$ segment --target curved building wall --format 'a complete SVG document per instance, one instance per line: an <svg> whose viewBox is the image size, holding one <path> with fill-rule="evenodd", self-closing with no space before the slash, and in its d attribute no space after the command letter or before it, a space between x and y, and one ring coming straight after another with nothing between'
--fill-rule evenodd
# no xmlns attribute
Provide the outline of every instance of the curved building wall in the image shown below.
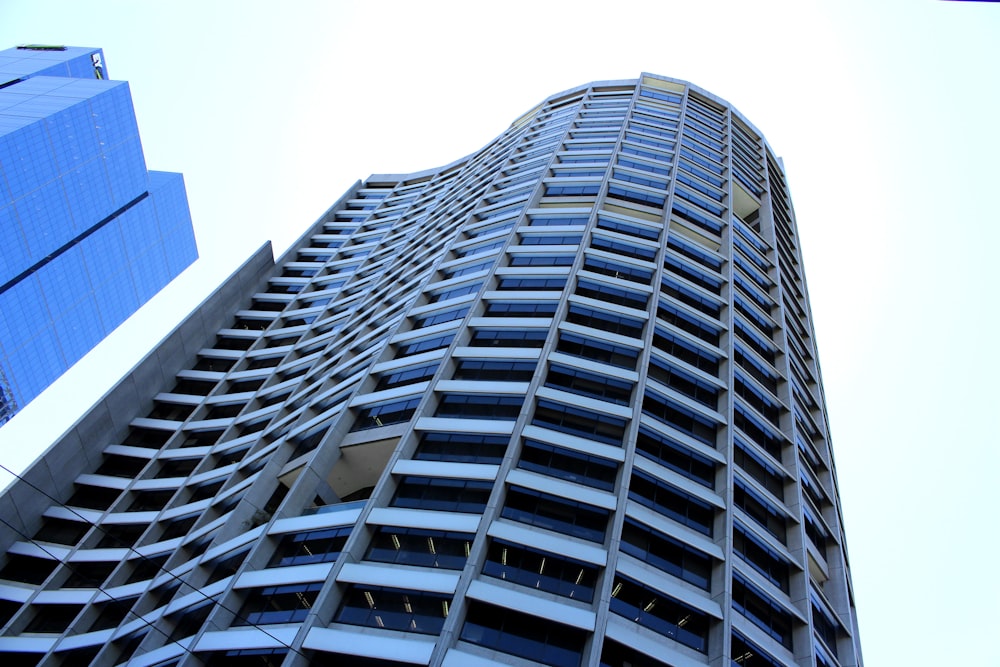
<svg viewBox="0 0 1000 667"><path fill-rule="evenodd" d="M795 221L781 165L755 128L720 99L683 82L644 73L639 80L602 82L559 93L526 114L482 150L445 167L408 175L375 175L346 193L282 259L246 309L233 304L230 321L120 439L90 438L90 465L22 521L0 572L0 650L49 666L71 659L105 665L534 665L860 665L861 659L829 434Z"/></svg>

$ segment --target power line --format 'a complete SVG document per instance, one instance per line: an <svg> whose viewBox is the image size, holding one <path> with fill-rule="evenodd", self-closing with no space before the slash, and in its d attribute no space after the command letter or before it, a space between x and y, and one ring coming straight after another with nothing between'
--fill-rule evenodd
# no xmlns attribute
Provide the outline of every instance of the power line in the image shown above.
<svg viewBox="0 0 1000 667"><path fill-rule="evenodd" d="M24 533L1 517L0 521L9 528L26 540L38 548L58 563L62 564L75 574L80 575L80 572L73 567L70 562L61 560L44 546L40 544L33 538L29 537ZM167 639L169 643L175 643L187 652L200 660L198 656L178 640L172 640L168 634L162 629L150 622L130 608L127 613L132 614L146 625L160 633ZM99 584L95 588L109 598L111 602L127 601L129 598L117 598L113 596L105 590Z"/></svg>
<svg viewBox="0 0 1000 667"><path fill-rule="evenodd" d="M189 587L211 603L232 614L235 618L260 631L268 637L289 650L294 652L303 657L307 657L299 651L272 634L262 627L229 608L220 601L206 594L198 588L190 584L149 557L136 550L134 545L129 545L119 538L105 530L102 525L93 523L74 509L52 496L47 492L4 465L0 463L0 468L43 495L58 506L70 512L87 524L94 527L106 536L116 541L144 561L152 563L156 568L181 584ZM56 561L68 565L36 543L34 538L29 538L19 530L11 526L13 530L44 551Z"/></svg>

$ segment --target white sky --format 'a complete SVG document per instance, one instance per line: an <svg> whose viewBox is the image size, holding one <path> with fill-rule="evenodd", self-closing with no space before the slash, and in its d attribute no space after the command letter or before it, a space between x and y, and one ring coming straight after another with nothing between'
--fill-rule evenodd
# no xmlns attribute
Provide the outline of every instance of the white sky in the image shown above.
<svg viewBox="0 0 1000 667"><path fill-rule="evenodd" d="M1000 285L996 155L1000 154L1000 4L911 0L812 2L630 2L378 3L296 2L166 2L1 0L0 48L30 42L103 47L110 77L130 82L149 168L184 172L202 259L0 431L0 463L19 470L27 465L262 242L271 238L279 255L358 178L430 168L471 153L548 95L593 80L637 77L642 70L686 79L732 102L761 130L785 163L799 223L830 412L864 652L868 665L1000 665L993 643L1000 607L1000 585L989 564L997 562L997 408L996 297Z"/></svg>

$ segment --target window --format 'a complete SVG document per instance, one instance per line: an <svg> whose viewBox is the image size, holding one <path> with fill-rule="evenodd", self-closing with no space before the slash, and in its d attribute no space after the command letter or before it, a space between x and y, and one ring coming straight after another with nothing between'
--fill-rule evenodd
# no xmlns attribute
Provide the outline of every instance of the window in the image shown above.
<svg viewBox="0 0 1000 667"><path fill-rule="evenodd" d="M449 612L450 596L433 593L356 584L348 587L342 603L333 620L340 623L432 635L440 633Z"/></svg>
<svg viewBox="0 0 1000 667"><path fill-rule="evenodd" d="M459 380L527 382L532 379L537 365L536 361L477 360L473 359L462 359L458 364L453 378Z"/></svg>
<svg viewBox="0 0 1000 667"><path fill-rule="evenodd" d="M578 234L559 235L555 234L523 234L520 239L520 245L526 246L535 245L578 245L582 240L582 235Z"/></svg>
<svg viewBox="0 0 1000 667"><path fill-rule="evenodd" d="M523 301L501 302L495 301L488 303L483 316L490 317L552 317L556 311L558 303L552 302L539 302Z"/></svg>
<svg viewBox="0 0 1000 667"><path fill-rule="evenodd" d="M793 618L790 613L738 574L733 575L733 595L732 604L734 609L741 614L787 649L792 651L793 647L792 638Z"/></svg>
<svg viewBox="0 0 1000 667"><path fill-rule="evenodd" d="M390 505L395 507L430 510L475 513L482 512L485 508L494 484L488 480L470 480L430 477L404 476L400 481Z"/></svg>
<svg viewBox="0 0 1000 667"><path fill-rule="evenodd" d="M656 249L644 246L637 246L619 241L614 240L595 235L591 242L591 247L613 253L632 258L641 260L652 261L656 255Z"/></svg>
<svg viewBox="0 0 1000 667"><path fill-rule="evenodd" d="M450 321L459 320L465 317L469 310L468 306L465 307L432 313L414 320L414 329L419 329Z"/></svg>
<svg viewBox="0 0 1000 667"><path fill-rule="evenodd" d="M118 562L72 562L67 565L70 575L61 586L64 588L95 588L100 587L118 564Z"/></svg>
<svg viewBox="0 0 1000 667"><path fill-rule="evenodd" d="M738 291L733 294L735 310L741 314L755 326L760 332L764 333L769 341L773 333L773 326L769 319L760 313L744 299L740 295Z"/></svg>
<svg viewBox="0 0 1000 667"><path fill-rule="evenodd" d="M549 475L561 479L604 490L611 491L614 487L618 466L617 462L532 440L526 439L520 455L519 468Z"/></svg>
<svg viewBox="0 0 1000 667"><path fill-rule="evenodd" d="M576 304L571 304L566 321L633 338L641 338L644 322L613 314L604 311L590 308Z"/></svg>
<svg viewBox="0 0 1000 667"><path fill-rule="evenodd" d="M670 155L650 150L642 149L626 143L622 145L620 153L624 155L630 155L651 160L667 163L671 162L672 158Z"/></svg>
<svg viewBox="0 0 1000 667"><path fill-rule="evenodd" d="M566 332L561 334L556 348L559 352L623 368L634 369L638 354L638 350Z"/></svg>
<svg viewBox="0 0 1000 667"><path fill-rule="evenodd" d="M680 283L665 274L661 279L660 292L713 318L718 319L721 311L720 303L693 290L680 284Z"/></svg>
<svg viewBox="0 0 1000 667"><path fill-rule="evenodd" d="M164 541L187 535L197 520L202 515L199 513L191 513L171 520L162 522L160 525L164 528L157 541Z"/></svg>
<svg viewBox="0 0 1000 667"><path fill-rule="evenodd" d="M675 146L675 142L671 141L664 141L656 139L644 134L637 133L636 130L644 131L646 129L641 126L630 125L629 131L625 137L626 141L667 151L673 150Z"/></svg>
<svg viewBox="0 0 1000 667"><path fill-rule="evenodd" d="M180 447L207 447L215 444L223 433L224 429L197 429L184 432L185 439L181 442Z"/></svg>
<svg viewBox="0 0 1000 667"><path fill-rule="evenodd" d="M664 267L671 273L687 280L715 294L720 294L723 282L721 278L690 266L684 262L673 257L669 254L665 254L664 259Z"/></svg>
<svg viewBox="0 0 1000 667"><path fill-rule="evenodd" d="M643 413L694 438L699 441L714 448L716 436L716 423L701 415L651 390L647 390L644 396L642 409Z"/></svg>
<svg viewBox="0 0 1000 667"><path fill-rule="evenodd" d="M513 267L536 266L572 266L575 260L575 255L540 255L533 254L529 255L515 255L511 257L509 265Z"/></svg>
<svg viewBox="0 0 1000 667"><path fill-rule="evenodd" d="M680 218L689 222L697 227L716 235L721 235L723 225L719 220L711 218L696 211L694 207L690 207L685 205L675 198L672 208L672 212Z"/></svg>
<svg viewBox="0 0 1000 667"><path fill-rule="evenodd" d="M506 243L506 238L502 238L488 243L484 243L470 247L468 247L455 251L456 257L462 258L488 252L501 247ZM490 230L494 232L498 230Z"/></svg>
<svg viewBox="0 0 1000 667"><path fill-rule="evenodd" d="M698 317L688 313L674 305L668 303L661 299L658 304L657 316L661 319L677 328L713 345L718 345L721 328L703 321Z"/></svg>
<svg viewBox="0 0 1000 667"><path fill-rule="evenodd" d="M662 208L665 203L665 196L650 193L612 184L608 190L608 197L618 199L629 202L658 208ZM643 139L642 143L650 143Z"/></svg>
<svg viewBox="0 0 1000 667"><path fill-rule="evenodd" d="M508 450L509 436L485 435L470 433L442 433L430 432L423 435L414 455L414 459L474 463L499 464Z"/></svg>
<svg viewBox="0 0 1000 667"><path fill-rule="evenodd" d="M737 371L734 375L734 393L739 396L770 422L774 427L780 427L779 420L782 406L775 399L756 388Z"/></svg>
<svg viewBox="0 0 1000 667"><path fill-rule="evenodd" d="M840 625L834 618L832 614L826 611L826 606L820 600L818 596L814 591L810 591L811 610L813 623L817 636L822 640L823 644L834 656L838 656L837 641Z"/></svg>
<svg viewBox="0 0 1000 667"><path fill-rule="evenodd" d="M789 593L789 564L776 552L736 522L733 528L733 541L735 553L743 560L777 587L785 593Z"/></svg>
<svg viewBox="0 0 1000 667"><path fill-rule="evenodd" d="M655 355L651 355L648 370L649 376L666 386L671 388L714 410L718 405L718 396L721 389L716 385L701 379L691 373L682 370L661 359Z"/></svg>
<svg viewBox="0 0 1000 667"><path fill-rule="evenodd" d="M444 271L446 278L454 278L470 274L489 269L493 264L495 260L491 259L489 261L463 265L459 267Z"/></svg>
<svg viewBox="0 0 1000 667"><path fill-rule="evenodd" d="M216 385L215 381L209 381L185 379L179 379L171 391L174 393L192 395L207 396Z"/></svg>
<svg viewBox="0 0 1000 667"><path fill-rule="evenodd" d="M101 486L95 486L80 484L74 484L75 493L65 502L68 506L99 510L107 510L112 506L121 494L119 489L108 488Z"/></svg>
<svg viewBox="0 0 1000 667"><path fill-rule="evenodd" d="M784 441L779 435L750 413L737 402L734 406L734 426L743 432L753 442L762 448L776 460L781 461L782 446Z"/></svg>
<svg viewBox="0 0 1000 667"><path fill-rule="evenodd" d="M90 524L79 521L44 517L44 523L35 535L34 540L66 545L75 545L90 529Z"/></svg>
<svg viewBox="0 0 1000 667"><path fill-rule="evenodd" d="M627 381L609 377L559 364L552 364L544 386L560 389L568 392L591 397L621 405L628 405L632 391L632 383Z"/></svg>
<svg viewBox="0 0 1000 667"><path fill-rule="evenodd" d="M428 380L432 378L438 367L438 363L424 365L397 370L383 374L375 387L375 391L383 390L395 387L408 385Z"/></svg>
<svg viewBox="0 0 1000 667"><path fill-rule="evenodd" d="M58 561L17 554L8 553L6 563L0 571L0 579L36 585L43 583L54 570L59 563Z"/></svg>
<svg viewBox="0 0 1000 667"><path fill-rule="evenodd" d="M664 328L657 326L654 331L653 345L659 350L712 375L717 375L719 368L719 357L702 349L697 345L665 330Z"/></svg>
<svg viewBox="0 0 1000 667"><path fill-rule="evenodd" d="M603 543L610 513L606 510L533 490L516 487L510 487L501 515L505 518L576 537L593 542Z"/></svg>
<svg viewBox="0 0 1000 667"><path fill-rule="evenodd" d="M169 643L196 634L202 626L212 609L213 605L209 603L205 603L198 606L186 608L178 612L170 614L167 618L172 622L174 627L167 639Z"/></svg>
<svg viewBox="0 0 1000 667"><path fill-rule="evenodd" d="M753 328L743 322L740 317L734 317L733 321L735 334L739 339L771 365L775 365L776 351L771 342L759 334L755 332Z"/></svg>
<svg viewBox="0 0 1000 667"><path fill-rule="evenodd" d="M747 515L784 544L786 540L786 521L785 516L757 493L751 489L738 476L734 478L733 505L742 509Z"/></svg>
<svg viewBox="0 0 1000 667"><path fill-rule="evenodd" d="M524 400L523 396L479 394L445 394L441 399L434 416L439 417L449 417L469 419L485 419L516 420L519 414Z"/></svg>
<svg viewBox="0 0 1000 667"><path fill-rule="evenodd" d="M582 216L533 216L529 217L528 226L585 226L589 218Z"/></svg>
<svg viewBox="0 0 1000 667"><path fill-rule="evenodd" d="M538 403L532 423L544 427L561 432L610 444L621 446L626 423L624 419L568 406L541 398Z"/></svg>
<svg viewBox="0 0 1000 667"><path fill-rule="evenodd" d="M637 522L630 518L626 518L623 528L620 548L623 552L640 559L672 575L707 591L710 589L712 561L709 556L665 534Z"/></svg>
<svg viewBox="0 0 1000 667"><path fill-rule="evenodd" d="M148 524L132 523L120 523L118 524L105 524L98 529L100 531L101 537L97 544L97 549L104 549L110 547L129 547L133 545L146 530L149 526Z"/></svg>
<svg viewBox="0 0 1000 667"><path fill-rule="evenodd" d="M713 201L708 200L688 190L686 187L675 187L675 195L698 207L698 208L708 212L716 216L722 217L726 211L725 207Z"/></svg>
<svg viewBox="0 0 1000 667"><path fill-rule="evenodd" d="M633 500L679 523L705 535L713 536L714 508L707 503L647 474L637 468L632 474L628 497Z"/></svg>
<svg viewBox="0 0 1000 667"><path fill-rule="evenodd" d="M737 364L764 387L773 394L777 394L777 388L780 377L776 372L765 364L758 361L749 353L744 350L738 342L734 346L734 359Z"/></svg>
<svg viewBox="0 0 1000 667"><path fill-rule="evenodd" d="M24 628L23 633L46 633L61 634L69 628L70 624L83 607L82 605L68 604L45 604L43 605L31 605L35 612L33 617Z"/></svg>
<svg viewBox="0 0 1000 667"><path fill-rule="evenodd" d="M599 184L586 184L582 185L550 185L545 190L544 196L548 197L553 196L593 196L598 194L600 188Z"/></svg>
<svg viewBox="0 0 1000 667"><path fill-rule="evenodd" d="M497 651L521 657L554 667L579 667L588 633L582 630L537 617L477 601L471 601L464 625L461 630L460 639Z"/></svg>
<svg viewBox="0 0 1000 667"><path fill-rule="evenodd" d="M592 602L598 572L598 568L590 564L500 540L491 540L482 572L486 575L532 588L587 602Z"/></svg>
<svg viewBox="0 0 1000 667"><path fill-rule="evenodd" d="M659 463L672 470L709 488L714 488L715 470L715 462L693 451L689 448L664 435L660 434L645 426L640 426L637 441L637 453Z"/></svg>
<svg viewBox="0 0 1000 667"><path fill-rule="evenodd" d="M620 644L606 637L603 644L599 667L672 667L627 646Z"/></svg>
<svg viewBox="0 0 1000 667"><path fill-rule="evenodd" d="M250 547L247 547L242 550L214 559L205 565L212 568L206 581L206 585L220 581L235 574L239 569L249 552Z"/></svg>
<svg viewBox="0 0 1000 667"><path fill-rule="evenodd" d="M538 277L507 277L499 280L497 290L524 291L544 291L549 290L560 291L566 286L566 277L550 277L546 278Z"/></svg>
<svg viewBox="0 0 1000 667"><path fill-rule="evenodd" d="M454 334L447 334L447 335L424 339L400 344L397 353L397 358L408 356L449 346L454 338Z"/></svg>
<svg viewBox="0 0 1000 667"><path fill-rule="evenodd" d="M379 427L409 421L413 415L421 400L421 396L407 399L371 405L361 410L351 430L356 431Z"/></svg>
<svg viewBox="0 0 1000 667"><path fill-rule="evenodd" d="M472 347L505 347L528 348L542 348L548 334L547 329L522 329L480 329L476 330L470 342Z"/></svg>
<svg viewBox="0 0 1000 667"><path fill-rule="evenodd" d="M482 285L482 282L475 282L432 293L430 297L430 302L439 302L465 295L477 293Z"/></svg>
<svg viewBox="0 0 1000 667"><path fill-rule="evenodd" d="M654 91L649 89L643 88L640 92L640 97L642 97L662 101L674 104L681 104L682 100L680 96L663 92Z"/></svg>
<svg viewBox="0 0 1000 667"><path fill-rule="evenodd" d="M199 656L206 658L205 663L209 667L269 667L279 667L288 653L288 649L233 649L231 650L206 652L198 651Z"/></svg>
<svg viewBox="0 0 1000 667"><path fill-rule="evenodd" d="M149 461L148 459L135 457L111 454L104 454L102 464L95 472L97 474L132 479L136 478Z"/></svg>
<svg viewBox="0 0 1000 667"><path fill-rule="evenodd" d="M283 567L297 565L331 562L335 561L338 557L351 532L351 527L339 527L288 534L283 536L267 567Z"/></svg>
<svg viewBox="0 0 1000 667"><path fill-rule="evenodd" d="M151 557L142 557L128 561L132 564L132 570L125 582L127 584L135 583L141 581L149 580L160 573L165 564L169 554L163 554ZM141 527L144 531L145 526Z"/></svg>
<svg viewBox="0 0 1000 667"><path fill-rule="evenodd" d="M702 653L707 653L707 645L709 626L709 616L656 590L618 574L613 585L610 610L615 613Z"/></svg>
<svg viewBox="0 0 1000 667"><path fill-rule="evenodd" d="M464 568L474 538L473 534L424 529L383 526L376 530L365 556L365 560L404 565L409 565L457 570Z"/></svg>
<svg viewBox="0 0 1000 667"><path fill-rule="evenodd" d="M652 272L646 269L617 263L597 258L587 254L583 268L588 271L624 280L641 284L649 284L652 277ZM640 307L645 308L645 303Z"/></svg>
<svg viewBox="0 0 1000 667"><path fill-rule="evenodd" d="M617 180L633 183L642 186L660 190L667 190L668 186L666 182L658 179L654 179L638 175L623 171L614 170L612 177ZM650 130L644 130L652 133L656 131Z"/></svg>
<svg viewBox="0 0 1000 667"><path fill-rule="evenodd" d="M731 651L732 663L735 667L784 667L783 663L772 657L761 649L755 644L748 640L739 633L734 631L732 637L732 647Z"/></svg>
<svg viewBox="0 0 1000 667"><path fill-rule="evenodd" d="M586 297L608 302L613 304L641 310L645 309L648 302L647 294L638 293L589 280L580 279L577 286L576 294Z"/></svg>
<svg viewBox="0 0 1000 667"><path fill-rule="evenodd" d="M115 628L128 616L128 613L136 601L136 597L129 598L121 598L99 603L95 603L94 607L97 611L97 615L92 624L88 630L90 632Z"/></svg>
<svg viewBox="0 0 1000 667"><path fill-rule="evenodd" d="M733 440L735 445L734 462L771 493L780 501L784 501L784 477L775 467L768 463L760 456L753 452L751 448L737 437ZM809 486L804 482L803 487Z"/></svg>
<svg viewBox="0 0 1000 667"><path fill-rule="evenodd" d="M267 587L250 591L246 601L232 624L233 626L260 625L301 622L305 620L322 586L319 582L311 584L299 584Z"/></svg>
<svg viewBox="0 0 1000 667"><path fill-rule="evenodd" d="M721 165L722 159L722 155L718 152L701 145L690 139L688 132L682 140L682 147L679 153L682 157L718 175L724 174L724 169Z"/></svg>

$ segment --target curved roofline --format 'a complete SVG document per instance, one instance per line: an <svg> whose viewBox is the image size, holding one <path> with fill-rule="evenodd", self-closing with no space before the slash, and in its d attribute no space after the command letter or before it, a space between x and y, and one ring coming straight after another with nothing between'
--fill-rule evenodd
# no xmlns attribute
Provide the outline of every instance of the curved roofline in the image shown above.
<svg viewBox="0 0 1000 667"><path fill-rule="evenodd" d="M560 98L579 93L583 93L592 88L615 86L636 86L641 84L644 78L652 78L682 86L686 89L729 109L741 122L760 137L766 150L783 166L781 159L769 144L763 132L732 104L725 99L689 81L643 71L638 78L630 79L600 80L578 85L553 94L546 98L515 118L508 127L474 151L449 163L440 166L407 173L374 173L364 180L363 185L373 182L398 182L433 176L435 174L460 165L470 159L487 146L496 141L524 118L539 111L543 106Z"/></svg>

